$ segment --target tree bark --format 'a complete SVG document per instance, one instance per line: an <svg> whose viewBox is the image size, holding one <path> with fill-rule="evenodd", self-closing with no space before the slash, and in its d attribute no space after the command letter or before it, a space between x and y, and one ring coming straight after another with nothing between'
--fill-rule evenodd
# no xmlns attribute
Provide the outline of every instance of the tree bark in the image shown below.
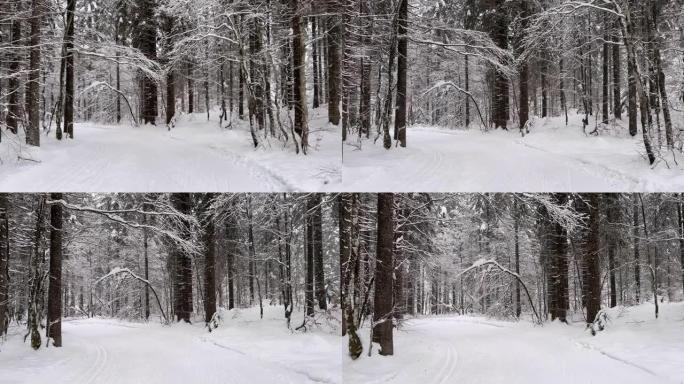
<svg viewBox="0 0 684 384"><path fill-rule="evenodd" d="M312 198L315 205L313 216L313 223L314 259L315 281L316 298L318 302L319 309L323 310L327 310L327 300L324 269L323 258L322 222L321 194L314 194Z"/></svg>
<svg viewBox="0 0 684 384"><path fill-rule="evenodd" d="M401 147L406 147L407 89L407 77L408 41L407 31L408 19L408 0L401 0L399 11L397 26L398 50L397 81L396 104L395 129L395 139L398 140Z"/></svg>
<svg viewBox="0 0 684 384"><path fill-rule="evenodd" d="M31 29L30 34L30 54L26 98L26 102L29 121L26 134L26 144L33 146L40 146L40 75L41 53L41 30L44 14L44 0L32 0L32 12L30 22Z"/></svg>
<svg viewBox="0 0 684 384"><path fill-rule="evenodd" d="M175 278L176 286L176 299L175 306L176 320L191 323L191 315L193 311L192 277L192 263L190 255L187 255L182 248L178 244L174 244L173 247L174 258L176 263L176 274ZM184 214L189 214L191 210L192 204L191 195L188 193L174 193L171 197L171 201L175 209ZM190 239L190 232L189 223L183 221L181 224L181 232L180 236L185 239Z"/></svg>
<svg viewBox="0 0 684 384"><path fill-rule="evenodd" d="M299 13L300 11L299 0L291 0L291 8L292 12L291 21L291 26L293 33L292 45L294 80L294 94L295 114L294 131L300 136L301 150L306 155L308 147L308 135L309 131L308 124L308 112L306 90L306 59L305 61L306 50L304 42L304 37L302 18Z"/></svg>
<svg viewBox="0 0 684 384"><path fill-rule="evenodd" d="M215 224L213 218L207 216L204 231L204 249L205 253L204 274L204 299L205 321L208 324L212 319L216 311L216 255L215 232Z"/></svg>
<svg viewBox="0 0 684 384"><path fill-rule="evenodd" d="M74 67L74 55L73 51L74 45L74 38L75 22L74 20L76 0L68 0L67 5L67 10L65 42L65 87L64 110L64 134L69 138L74 139L73 127L74 123L74 94L75 90Z"/></svg>
<svg viewBox="0 0 684 384"><path fill-rule="evenodd" d="M583 301L587 311L586 320L587 324L593 323L600 309L601 301L600 251L600 197L597 193L588 195L589 213L587 248L585 253L584 266L586 271L584 284L586 285L586 296Z"/></svg>
<svg viewBox="0 0 684 384"><path fill-rule="evenodd" d="M375 280L374 309L373 318L374 323L373 332L373 339L381 344L380 355L393 355L393 304L392 300L393 282L393 238L394 225L393 214L394 196L390 193L378 193L377 242Z"/></svg>
<svg viewBox="0 0 684 384"><path fill-rule="evenodd" d="M339 126L340 122L340 111L342 71L341 70L342 65L340 56L340 52L342 43L342 34L343 27L339 16L334 13L327 18L329 24L327 38L328 86L328 110L329 122L334 125ZM332 1L329 6L333 12L337 10L337 5L332 5Z"/></svg>
<svg viewBox="0 0 684 384"><path fill-rule="evenodd" d="M10 255L9 232L9 195L4 193L0 193L0 337L6 334L9 326L9 259Z"/></svg>
<svg viewBox="0 0 684 384"><path fill-rule="evenodd" d="M52 204L50 215L51 219L50 246L50 255L49 278L47 325L46 334L46 338L52 339L55 347L62 347L61 323L62 311L62 257L63 251L62 247L63 231L63 208L61 204ZM51 200L56 201L64 199L62 193L51 193Z"/></svg>

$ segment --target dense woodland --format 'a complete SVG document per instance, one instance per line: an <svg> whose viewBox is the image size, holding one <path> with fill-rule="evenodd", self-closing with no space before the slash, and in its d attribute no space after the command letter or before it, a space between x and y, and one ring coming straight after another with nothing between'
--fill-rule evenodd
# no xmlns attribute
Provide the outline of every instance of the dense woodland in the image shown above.
<svg viewBox="0 0 684 384"><path fill-rule="evenodd" d="M504 194L342 194L340 198L340 242L344 320L343 332L348 335L349 355L355 359L363 352L358 332L361 327L371 326L372 340L380 345L380 354L393 355L393 329L400 325L405 316L448 314L482 314L498 318L524 319L538 323L555 320L563 322L586 322L588 331L594 334L607 326L603 309L620 305L629 306L644 302L654 304L653 316L658 317L658 304L664 301L682 301L684 284L684 197L680 194L554 194L550 195Z"/></svg>
<svg viewBox="0 0 684 384"><path fill-rule="evenodd" d="M567 116L570 109L584 115L585 132L597 134L604 127L621 121L632 136L642 135L644 155L652 164L663 150L681 149L681 112L684 101L684 45L681 0L644 2L632 0L508 1L465 0L442 2L415 0L350 1L256 0L226 1L208 0L7 0L0 2L0 102L3 107L2 125L7 133L25 130L27 144L39 146L41 130L73 138L73 120L173 124L180 113L218 113L221 126L232 126L234 116L249 122L254 146L265 136L285 141L294 140L296 151L308 149L309 110L325 108L330 123L341 128L344 141L352 134L383 141L385 148L406 144L406 126L413 124L492 128L518 128L524 133L533 128L535 117Z"/></svg>
<svg viewBox="0 0 684 384"><path fill-rule="evenodd" d="M34 349L51 345L62 346L61 319L69 317L110 317L133 321L204 322L209 331L221 326L226 311L235 308L260 307L262 315L264 306L283 306L283 326L304 332L326 321L335 321L329 310L339 307L339 275L336 212L333 198L319 194L301 195L279 194L171 194L153 195L131 194L0 194L0 334L15 324L26 327L26 338Z"/></svg>

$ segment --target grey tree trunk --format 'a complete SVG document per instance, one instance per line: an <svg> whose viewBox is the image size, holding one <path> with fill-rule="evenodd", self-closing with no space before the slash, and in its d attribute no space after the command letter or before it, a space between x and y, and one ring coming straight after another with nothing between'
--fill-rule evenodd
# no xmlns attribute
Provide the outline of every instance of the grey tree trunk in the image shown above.
<svg viewBox="0 0 684 384"><path fill-rule="evenodd" d="M52 339L55 347L62 347L61 323L62 311L62 255L63 251L62 247L63 237L63 208L61 204L52 204L50 215L51 230L50 235L50 261L49 272L48 305L46 339ZM51 200L55 201L64 199L62 193L51 193Z"/></svg>

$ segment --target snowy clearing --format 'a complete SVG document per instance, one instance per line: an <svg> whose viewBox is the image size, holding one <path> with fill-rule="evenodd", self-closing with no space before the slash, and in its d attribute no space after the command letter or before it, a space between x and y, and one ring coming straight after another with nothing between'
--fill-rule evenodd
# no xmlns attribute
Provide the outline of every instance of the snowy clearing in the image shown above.
<svg viewBox="0 0 684 384"><path fill-rule="evenodd" d="M262 141L261 147L255 150L252 146L248 127L241 122L232 129L218 129L218 121L207 122L205 114L197 114L190 116L183 116L173 130L169 131L163 126L153 127L110 126L91 124L76 124L74 140L57 141L52 133L48 136L42 136L41 148L30 148L16 142L23 139L3 133L3 140L0 146L0 190L7 192L118 192L122 191L131 192L247 192L322 191L335 189L341 182L339 132L323 124L310 134L310 150L307 156L295 154L291 140L285 148L279 140Z"/></svg>
<svg viewBox="0 0 684 384"><path fill-rule="evenodd" d="M634 139L628 135L626 126L602 131L598 137L583 134L580 115L570 115L570 126L565 126L564 118L553 118L538 121L530 134L523 138L518 130L482 132L476 129L465 131L416 126L408 128L408 148L383 149L381 139L374 144L372 140L349 142L344 148L344 187L345 191L441 192L637 192L684 190L684 157L678 155L675 163L671 152L652 169L645 158L641 132ZM684 129L680 120L677 124Z"/></svg>
<svg viewBox="0 0 684 384"><path fill-rule="evenodd" d="M624 383L647 384L684 383L684 332L684 303L662 304L660 319L654 320L652 303L630 308L619 307L608 311L611 320L606 329L593 338L580 321L569 326L559 323L548 324L543 327L534 326L527 322L516 323L469 316L443 316L408 320L395 335L394 357L377 356L378 346L374 345L372 358L367 357L368 327L363 330L364 353L357 361L345 360L344 367L345 383L470 383Z"/></svg>
<svg viewBox="0 0 684 384"><path fill-rule="evenodd" d="M224 324L209 334L201 321L193 325L179 324L168 326L153 323L145 324L97 318L65 321L63 327L64 346L60 348L42 348L36 351L22 341L24 329L12 328L7 342L0 345L0 382L10 384L45 382L77 384L82 383L259 383L341 383L341 364L338 353L339 338L332 329L323 327L306 333L289 331L285 326L281 307L266 307L263 320L258 319L258 308L230 311ZM302 317L301 313L294 313L293 322Z"/></svg>

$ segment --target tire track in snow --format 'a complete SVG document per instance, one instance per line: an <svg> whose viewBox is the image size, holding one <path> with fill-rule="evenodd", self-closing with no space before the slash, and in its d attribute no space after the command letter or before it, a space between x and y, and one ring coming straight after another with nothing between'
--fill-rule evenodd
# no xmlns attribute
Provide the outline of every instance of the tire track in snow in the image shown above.
<svg viewBox="0 0 684 384"><path fill-rule="evenodd" d="M636 178L624 173L606 166L600 163L593 162L583 159L561 153L552 152L548 150L528 143L522 140L515 140L516 143L530 149L560 158L566 161L568 164L573 165L581 164L584 171L595 176L604 177L608 174L614 185L616 180L620 180L629 183L632 187L633 190L637 190L642 183L639 178ZM597 172L597 168L605 172L606 173Z"/></svg>
<svg viewBox="0 0 684 384"><path fill-rule="evenodd" d="M74 379L72 383L103 383L103 381L97 379L104 371L106 367L108 360L108 354L106 350L103 346L99 344L94 344L95 350L94 352L95 356L94 361L90 364L88 368Z"/></svg>
<svg viewBox="0 0 684 384"><path fill-rule="evenodd" d="M312 382L327 384L333 384L336 382L319 377L313 375L309 372L302 370L297 369L280 363L250 355L240 350L212 340L205 336L198 338L203 342L207 342L219 348L227 350L233 352L251 359L257 360L260 362L264 363L278 366L280 368L284 368L294 373L304 376Z"/></svg>
<svg viewBox="0 0 684 384"><path fill-rule="evenodd" d="M607 352L588 343L584 342L577 342L577 345L585 349L597 352L604 356L613 360L640 370L660 379L664 381L671 382L670 380L647 368L627 360Z"/></svg>

